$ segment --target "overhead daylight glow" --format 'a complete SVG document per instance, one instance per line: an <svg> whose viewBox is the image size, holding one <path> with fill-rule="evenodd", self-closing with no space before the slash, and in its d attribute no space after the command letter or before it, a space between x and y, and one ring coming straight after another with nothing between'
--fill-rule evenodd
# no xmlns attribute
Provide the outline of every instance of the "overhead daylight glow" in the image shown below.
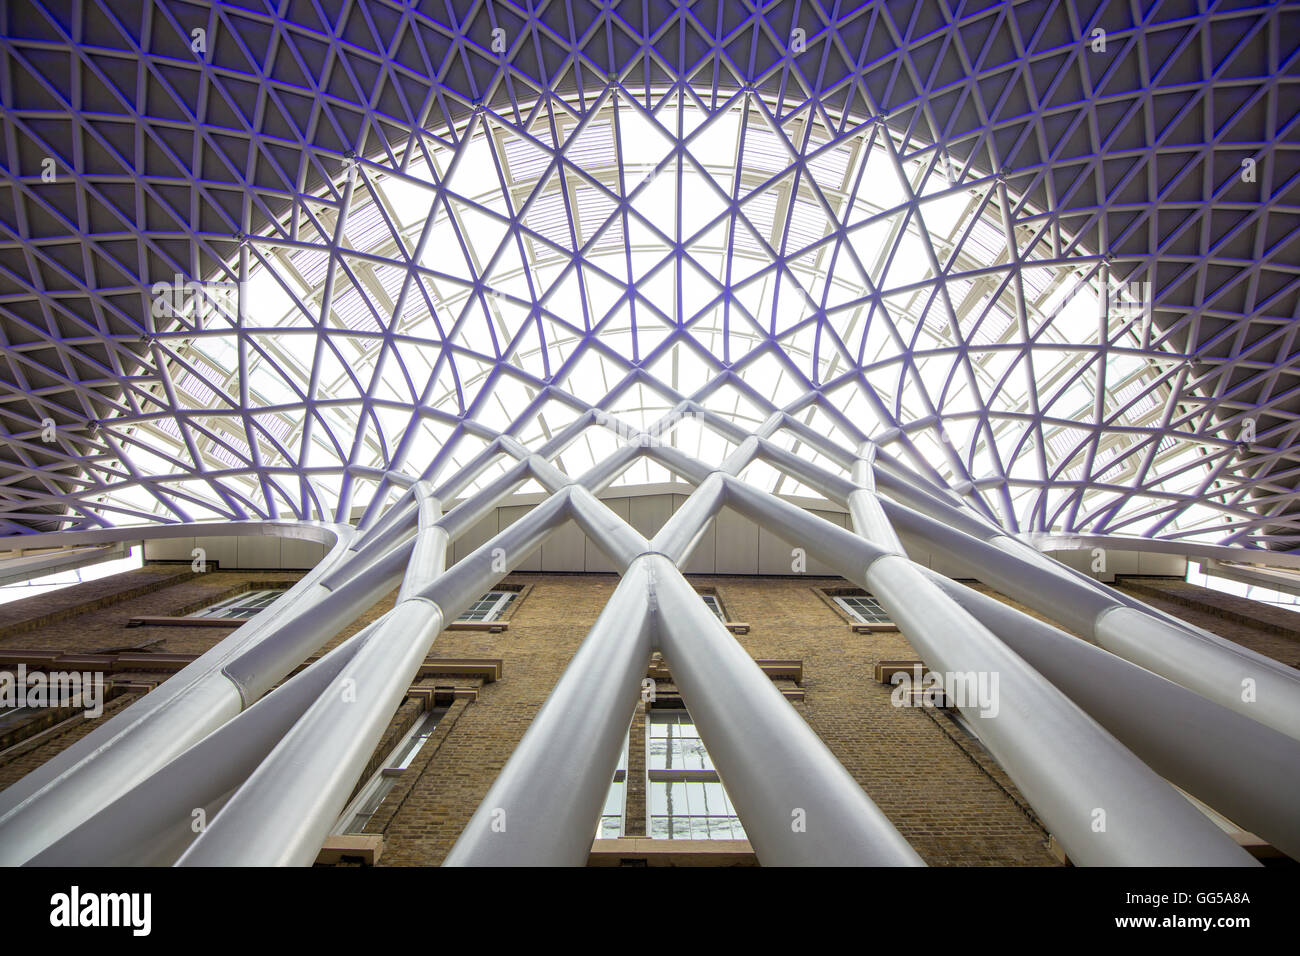
<svg viewBox="0 0 1300 956"><path fill-rule="evenodd" d="M778 42L786 13L674 7L652 31L603 6L572 36L543 15L496 3L457 17L407 10L390 23L347 20L336 49L314 25L224 7L205 59L196 63L187 23L168 17L156 45L109 64L79 60L83 80L70 86L17 43L4 52L14 77L0 124L46 164L10 165L16 226L0 238L4 272L3 527L12 532L199 520L278 518L345 520L378 513L416 480L454 474L501 433L534 447L593 407L641 429L689 399L750 431L779 408L852 447L844 421L1014 534L1121 535L1288 550L1296 546L1294 328L1300 293L1291 253L1296 167L1294 80L1273 13L1223 10L1129 24L1118 7L1074 19L1026 4L947 16L923 4L896 24L888 7L807 8L798 50ZM619 436L594 425L561 455L560 468L573 476L610 453ZM706 461L726 455L728 436L687 420L667 440ZM37 5L28 26L39 50L76 46L58 18ZM271 29L285 55L254 79L244 35ZM744 477L780 494L807 492L757 465ZM642 462L621 483L658 482L668 472ZM169 107L210 96L211 108ZM82 123L56 135L42 123Z"/></svg>
<svg viewBox="0 0 1300 956"><path fill-rule="evenodd" d="M876 121L850 125L809 109L779 118L761 97L737 91L712 110L676 91L645 105L610 88L584 114L538 105L520 121L480 109L453 144L412 140L399 162L346 161L328 190L302 200L282 222L245 242L247 278L235 307L199 308L158 328L156 340L180 415L121 416L111 422L136 465L165 480L146 487L127 481L103 500L114 509L168 515L171 483L187 483L184 510L193 517L229 516L217 490L189 480L186 448L198 449L205 474L247 507L321 517L372 497L389 471L421 476L464 465L498 431L535 446L591 405L644 429L686 397L753 429L775 408L797 409L817 389L887 449L927 461L950 486L971 490L1011 528L1178 534L1191 519L1230 522L1197 499L1214 474L1184 411L1183 434L1165 424L1182 358L1154 338L1141 287L1108 282L1107 263L1040 219L994 175L957 164L941 150L908 143ZM563 454L563 468L578 475L613 447L614 437L596 427ZM706 428L679 427L669 440L695 456L720 460L729 442ZM623 484L664 480L668 473L646 462L621 477ZM1153 465L1168 479L1139 495L1133 478ZM796 491L773 470L758 480L772 491Z"/></svg>

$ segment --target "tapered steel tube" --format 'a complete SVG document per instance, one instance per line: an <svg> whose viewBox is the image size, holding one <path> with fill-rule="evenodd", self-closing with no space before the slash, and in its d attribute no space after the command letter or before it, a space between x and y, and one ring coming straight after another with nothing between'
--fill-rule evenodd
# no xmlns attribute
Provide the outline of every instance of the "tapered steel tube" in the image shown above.
<svg viewBox="0 0 1300 956"><path fill-rule="evenodd" d="M1293 737L1300 738L1300 672L1221 640L1213 641L1193 631L1141 611L1068 575L1056 573L1028 560L1020 560L1001 549L892 502L882 503L893 526L944 553L947 559L971 576L1078 632L1097 640L1101 645L1243 715Z"/></svg>
<svg viewBox="0 0 1300 956"><path fill-rule="evenodd" d="M784 412L774 411L752 435L703 408L697 413L738 445L718 471L672 448L623 446L574 483L548 460L596 417L590 409L535 453L502 435L439 490L461 489L505 452L520 460L445 516L427 482L418 482L364 534L345 541L271 610L0 798L0 862L68 863L309 864L336 818L440 628L571 518L624 574L624 579L448 859L448 863L584 863L651 648L661 648L763 863L921 863L920 859L690 587L677 569L724 502L874 592L933 671L996 678L992 696L958 704L1070 855L1079 863L1251 864L1249 857L1165 782L1158 771L1288 852L1297 849L1297 825L1287 800L1300 784L1299 743L1270 726L1300 730L1300 674L1150 608L1054 563L970 513L963 501L887 463L873 470L871 446L831 458L853 470L852 481L807 462L766 438L783 427L827 450L819 435ZM644 453L701 485L649 544L592 494ZM1187 686L1181 686L986 598L961 599L902 557L895 524L1004 592ZM861 538L731 477L757 456L848 507ZM530 475L555 492L534 510L446 571L446 548ZM328 637L379 599L402 579L395 610L266 697L261 696ZM876 497L872 476L925 516ZM206 810L209 826L196 837L189 825L194 808ZM684 401L663 420L670 423L697 405ZM1270 775L1248 769L1271 761L1286 768Z"/></svg>
<svg viewBox="0 0 1300 956"><path fill-rule="evenodd" d="M370 539L383 535L386 529L394 523L408 520L414 505L415 482L403 490L396 500L380 513L377 518L373 518L373 511L380 506L382 498L378 496L368 505L358 525L359 540Z"/></svg>
<svg viewBox="0 0 1300 956"><path fill-rule="evenodd" d="M685 564L724 501L726 489L723 474L717 472L707 477L681 507L669 518L655 535L651 544L652 549L662 553L679 566Z"/></svg>
<svg viewBox="0 0 1300 956"><path fill-rule="evenodd" d="M384 624L345 666L178 860L179 865L310 865L371 756L444 620L441 610L428 602L412 599L395 608Z"/></svg>
<svg viewBox="0 0 1300 956"><path fill-rule="evenodd" d="M1177 628L1132 608L1120 606L1109 610L1099 617L1094 628L1094 635L1099 644L1124 658L1188 687L1225 707L1300 739L1300 682L1244 654L1237 654L1192 632Z"/></svg>
<svg viewBox="0 0 1300 956"><path fill-rule="evenodd" d="M399 584L407 568L410 548L399 546L313 605L281 624L274 634L226 664L221 670L240 690L247 707L342 628L362 614Z"/></svg>
<svg viewBox="0 0 1300 956"><path fill-rule="evenodd" d="M649 546L645 539L585 488L574 486L570 491L574 520L587 536L622 573L636 557L648 550Z"/></svg>
<svg viewBox="0 0 1300 956"><path fill-rule="evenodd" d="M609 484L636 459L641 455L643 449L630 446L625 446L616 450L604 459L598 462L583 475L580 484L596 493Z"/></svg>
<svg viewBox="0 0 1300 956"><path fill-rule="evenodd" d="M495 462L500 455L502 443L501 437L497 437L491 441L468 463L459 469L441 485L437 486L432 494L441 501L451 501L458 497L463 489L471 484L489 467Z"/></svg>
<svg viewBox="0 0 1300 956"><path fill-rule="evenodd" d="M186 694L179 695L126 728L110 744L112 750L97 759L83 759L25 799L6 814L0 825L0 865L21 865L54 841L60 838L138 782L151 776L191 743L240 713L242 702L236 687L224 677L195 683ZM188 738L178 736L178 728L185 728Z"/></svg>
<svg viewBox="0 0 1300 956"><path fill-rule="evenodd" d="M416 529L416 511L413 503L400 509L400 520L383 521L367 534L357 536L346 561L341 563L321 580L322 585L331 589L337 588L364 569L395 548L404 546L409 551L410 544L407 540Z"/></svg>
<svg viewBox="0 0 1300 956"><path fill-rule="evenodd" d="M1269 669L1285 667L1275 660L1204 629L1113 587L1079 569L1071 567L1045 554L1023 541L1003 533L987 538L989 543L1017 557L1075 581L1090 589L1098 591L1107 596L1114 604L1126 606L1191 634L1198 639L1223 647L1235 655L1246 657Z"/></svg>
<svg viewBox="0 0 1300 956"><path fill-rule="evenodd" d="M870 564L861 582L876 596L934 673L962 676L966 687L985 679L994 688L989 709L980 698L959 708L1077 865L1138 866L1252 866L1256 862L1223 832L1076 705L932 584L904 557L891 554Z"/></svg>
<svg viewBox="0 0 1300 956"><path fill-rule="evenodd" d="M437 524L442 515L441 502L432 494L427 482L419 482L415 486L418 503L417 510L417 536L406 575L399 590L398 601L403 601L426 586L445 570L447 549L451 537Z"/></svg>
<svg viewBox="0 0 1300 956"><path fill-rule="evenodd" d="M833 501L845 502L856 488L855 484L851 481L821 468L816 467L791 452L781 448L770 440L758 439L755 451L756 456L802 481L821 494Z"/></svg>
<svg viewBox="0 0 1300 956"><path fill-rule="evenodd" d="M1254 865L1254 860L1076 705L920 573L909 560L745 484L729 480L727 501L730 506L768 527L789 542L798 543L876 596L931 670L962 690L959 710L976 725L981 738L1072 858L1082 865Z"/></svg>
<svg viewBox="0 0 1300 956"><path fill-rule="evenodd" d="M979 539L985 539L996 533L1003 533L981 517L934 494L927 490L927 482L912 474L900 474L895 468L882 461L876 461L873 468L877 487L904 505L958 530Z"/></svg>
<svg viewBox="0 0 1300 956"><path fill-rule="evenodd" d="M937 549L965 565L966 572L1089 636L1117 654L1153 670L1261 723L1300 740L1300 671L1177 618L1055 561L997 528L964 507L948 502L925 488L926 483L896 464L876 468L875 474L894 497L916 511L886 503L892 515ZM1012 556L1014 573L1007 575L996 551ZM993 550L984 550L961 538L969 535ZM1001 575L1008 585L995 584L991 577ZM1039 604L1022 594L1038 594ZM1062 586L1072 597L1059 598ZM1020 582L1021 594L1009 589ZM983 575L975 572L974 567L984 567Z"/></svg>
<svg viewBox="0 0 1300 956"><path fill-rule="evenodd" d="M531 477L531 469L527 460L514 463L505 473L490 482L472 496L454 507L438 522L446 530L450 538L454 540L494 511L507 496Z"/></svg>
<svg viewBox="0 0 1300 956"><path fill-rule="evenodd" d="M397 605L379 629L353 657L326 690L240 788L204 832L178 861L178 865L310 865L337 817L438 633L486 589L503 577L570 516L569 494L564 491L550 498L437 578L429 587Z"/></svg>
<svg viewBox="0 0 1300 956"><path fill-rule="evenodd" d="M1178 684L1064 632L1017 609L926 569L923 573L1162 776L1296 859L1300 859L1300 815L1296 809L1296 795L1300 793L1300 742L1212 702Z"/></svg>
<svg viewBox="0 0 1300 956"><path fill-rule="evenodd" d="M653 576L658 642L687 707L762 865L924 865L921 859L890 822L667 559L651 554L646 560Z"/></svg>
<svg viewBox="0 0 1300 956"><path fill-rule="evenodd" d="M245 704L239 687L220 671L221 665L275 634L275 616L249 621L153 691L107 721L0 794L0 865L19 865L59 838L239 712ZM319 580L347 552L352 529L333 525L335 544L329 555L278 601L291 609L307 609L320 589ZM150 529L141 529L140 536L148 539Z"/></svg>
<svg viewBox="0 0 1300 956"><path fill-rule="evenodd" d="M890 523L876 494L873 468L874 446L866 446L864 457L855 460L852 473L854 482L858 487L848 495L847 503L853 527L859 535L893 553L903 553L903 547L893 527Z"/></svg>
<svg viewBox="0 0 1300 956"><path fill-rule="evenodd" d="M28 866L167 866L178 858L304 712L323 692L379 625L376 621L184 752L30 860Z"/></svg>
<svg viewBox="0 0 1300 956"><path fill-rule="evenodd" d="M449 854L444 866L585 865L635 706L651 652L650 588L646 557L634 560L594 625Z"/></svg>

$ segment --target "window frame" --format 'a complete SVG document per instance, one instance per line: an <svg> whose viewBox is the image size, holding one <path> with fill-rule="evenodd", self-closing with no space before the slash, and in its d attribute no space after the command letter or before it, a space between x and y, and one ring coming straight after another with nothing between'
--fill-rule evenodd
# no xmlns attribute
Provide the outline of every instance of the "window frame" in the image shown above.
<svg viewBox="0 0 1300 956"><path fill-rule="evenodd" d="M274 587L272 588L252 588L219 600L184 616L187 618L196 619L243 621L251 620L282 597L290 588ZM275 595L268 600L254 607L242 607L264 595ZM224 614L214 613L225 609L252 611L247 614Z"/></svg>
<svg viewBox="0 0 1300 956"><path fill-rule="evenodd" d="M474 601L472 605L459 615L452 623L457 624L484 624L500 621L502 617L520 595L520 590L499 587L489 589ZM466 617L474 607L492 595L497 595L496 599L485 617Z"/></svg>
<svg viewBox="0 0 1300 956"><path fill-rule="evenodd" d="M424 711L386 756L382 764L372 775L343 810L330 831L331 835L357 835L365 833L365 827L377 812L400 778L446 717L451 708L435 706ZM364 806L374 801L359 829L352 829L353 822Z"/></svg>
<svg viewBox="0 0 1300 956"><path fill-rule="evenodd" d="M595 840L624 838L626 832L628 787L628 768L630 753L631 726L624 736L624 741L618 764L615 770L602 812L596 828ZM617 805L618 811L616 815L608 812L615 786L619 786L619 795ZM617 820L617 826L612 834L605 834L607 820Z"/></svg>
<svg viewBox="0 0 1300 956"><path fill-rule="evenodd" d="M857 594L834 594L828 595L836 606L848 616L854 624L879 627L892 627L897 625L875 596L864 591ZM869 601L879 610L880 620L869 620L850 602L855 601Z"/></svg>
<svg viewBox="0 0 1300 956"><path fill-rule="evenodd" d="M703 601L718 618L723 623L727 623L727 618L726 611L719 596L715 592L709 591L702 591L697 592Z"/></svg>
<svg viewBox="0 0 1300 956"><path fill-rule="evenodd" d="M738 813L717 772L698 732L698 728L685 706L654 706L647 711L644 723L645 771L645 838L656 840L685 840L706 842L717 840L748 840ZM650 748L656 719L670 714L683 715L696 732L692 739L699 740L701 750L710 764L709 769L653 768ZM655 814L653 793L656 784L667 785L666 799L670 801L671 788L674 783L716 783L732 812L728 814ZM730 819L740 835L696 837L693 833L683 836L675 835L674 821L709 820L720 818ZM658 818L669 819L669 836L655 836L654 821ZM679 719L674 726L680 727L682 723Z"/></svg>

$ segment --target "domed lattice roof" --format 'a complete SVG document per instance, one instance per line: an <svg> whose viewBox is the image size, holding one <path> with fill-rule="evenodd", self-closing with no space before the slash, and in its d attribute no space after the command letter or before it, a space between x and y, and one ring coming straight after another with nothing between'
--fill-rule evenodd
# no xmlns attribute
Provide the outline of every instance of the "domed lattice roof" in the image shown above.
<svg viewBox="0 0 1300 956"><path fill-rule="evenodd" d="M781 408L848 443L844 419L1014 532L1129 534L1291 549L1297 544L1297 413L1299 12L1282 4L1199 12L1193 3L868 4L851 12L823 4L639 4L385 3L191 4L86 2L72 8L40 2L6 5L0 49L0 430L0 527L7 531L256 516L335 518L465 464L499 433L536 447L592 406L642 430L687 398L750 429ZM555 463L571 475L584 471L618 442L618 431L593 425ZM702 460L722 460L729 437L688 420L669 439ZM781 493L803 490L756 463L746 477ZM619 480L651 483L667 475L644 461Z"/></svg>

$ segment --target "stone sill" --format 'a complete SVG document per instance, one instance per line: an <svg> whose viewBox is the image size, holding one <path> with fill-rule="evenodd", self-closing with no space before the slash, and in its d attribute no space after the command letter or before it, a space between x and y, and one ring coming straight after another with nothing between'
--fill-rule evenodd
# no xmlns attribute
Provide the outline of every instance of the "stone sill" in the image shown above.
<svg viewBox="0 0 1300 956"><path fill-rule="evenodd" d="M640 837L594 840L587 866L758 866L758 861L748 840L669 840Z"/></svg>
<svg viewBox="0 0 1300 956"><path fill-rule="evenodd" d="M382 835L358 834L331 835L325 841L315 861L316 865L336 865L342 862L359 862L363 865L372 866L376 864L382 855L383 839Z"/></svg>
<svg viewBox="0 0 1300 956"><path fill-rule="evenodd" d="M508 631L508 621L494 621L492 622L453 622L445 626L445 631L478 631L496 634Z"/></svg>

